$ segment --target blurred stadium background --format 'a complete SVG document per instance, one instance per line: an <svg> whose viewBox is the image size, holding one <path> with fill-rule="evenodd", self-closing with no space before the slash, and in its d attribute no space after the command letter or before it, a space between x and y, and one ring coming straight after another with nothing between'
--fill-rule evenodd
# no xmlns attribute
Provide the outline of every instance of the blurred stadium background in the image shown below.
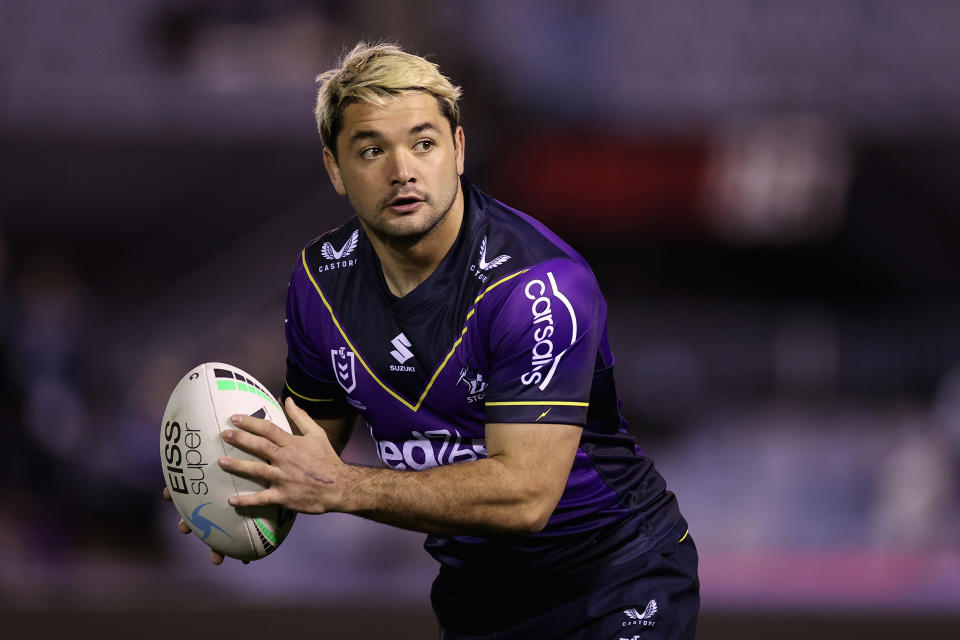
<svg viewBox="0 0 960 640"><path fill-rule="evenodd" d="M312 119L313 78L360 38L393 40L432 59L463 88L469 177L485 190L553 226L591 260L608 298L620 389L631 425L676 492L701 551L701 638L960 637L960 180L960 4L952 0L722 0L460 0L360 1L338 0L0 0L0 417L7 440L0 478L0 621L39 637L96 628L99 637L166 637L179 617L184 629L269 633L301 630L332 638L433 638L427 594L434 568L417 535L343 516L302 517L282 549L262 563L211 567L201 542L176 534L174 510L159 498L158 425L167 396L181 375L200 361L223 360L252 371L275 390L282 386L284 286L299 248L351 214L327 183ZM373 450L361 429L346 457L373 463Z"/></svg>

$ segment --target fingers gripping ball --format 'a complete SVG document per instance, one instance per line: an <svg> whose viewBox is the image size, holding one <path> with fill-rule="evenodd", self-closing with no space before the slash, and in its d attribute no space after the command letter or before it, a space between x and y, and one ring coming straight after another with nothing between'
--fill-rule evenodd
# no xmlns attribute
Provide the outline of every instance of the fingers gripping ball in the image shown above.
<svg viewBox="0 0 960 640"><path fill-rule="evenodd" d="M257 481L228 473L216 463L224 455L238 459L257 460L254 456L223 441L220 431L233 428L229 416L242 413L269 420L288 433L291 429L276 399L254 378L238 368L222 363L203 363L187 373L173 390L162 419L160 450L162 467L167 487L179 512L194 533L216 551L224 555L246 561L262 558L276 549L287 535L295 518L295 512L273 505L234 508L227 504L228 497L258 492L267 487Z"/></svg>

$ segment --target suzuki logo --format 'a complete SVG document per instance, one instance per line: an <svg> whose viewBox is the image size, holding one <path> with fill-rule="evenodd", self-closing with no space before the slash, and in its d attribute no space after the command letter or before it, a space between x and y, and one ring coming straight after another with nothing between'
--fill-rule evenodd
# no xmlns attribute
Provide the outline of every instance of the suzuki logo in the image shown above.
<svg viewBox="0 0 960 640"><path fill-rule="evenodd" d="M391 340L391 344L396 348L389 353L398 363L402 364L413 357L413 353L408 348L412 346L408 338L402 332Z"/></svg>

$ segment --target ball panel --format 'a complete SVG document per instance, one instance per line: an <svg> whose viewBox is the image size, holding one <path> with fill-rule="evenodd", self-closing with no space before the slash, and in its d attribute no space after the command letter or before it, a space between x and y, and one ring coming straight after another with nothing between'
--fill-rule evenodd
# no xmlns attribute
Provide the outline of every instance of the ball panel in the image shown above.
<svg viewBox="0 0 960 640"><path fill-rule="evenodd" d="M209 363L207 367L213 405L221 429L233 427L229 421L231 415L241 413L268 420L288 433L293 433L285 415L272 395L255 379L235 367L221 363ZM292 525L296 513L272 505L236 511L245 516L245 528L252 543L261 556L269 554L282 542ZM254 480L239 476L232 476L237 495L259 492L267 486ZM258 458L221 440L226 455L248 460L257 460Z"/></svg>

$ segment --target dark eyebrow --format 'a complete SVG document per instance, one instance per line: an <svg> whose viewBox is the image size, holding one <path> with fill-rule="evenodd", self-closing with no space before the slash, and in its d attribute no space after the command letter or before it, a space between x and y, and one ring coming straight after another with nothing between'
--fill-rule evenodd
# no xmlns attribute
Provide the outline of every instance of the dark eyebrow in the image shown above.
<svg viewBox="0 0 960 640"><path fill-rule="evenodd" d="M350 137L349 144L352 145L358 140L366 138L377 139L381 137L380 133L374 130L359 130Z"/></svg>
<svg viewBox="0 0 960 640"><path fill-rule="evenodd" d="M348 144L352 146L359 140L363 140L368 138L371 140L380 140L383 136L380 132L373 129L362 129L351 135ZM427 131L431 131L435 133L440 133L440 130L432 122L423 122L410 128L410 133L415 135Z"/></svg>
<svg viewBox="0 0 960 640"><path fill-rule="evenodd" d="M425 131L432 131L438 133L440 132L436 126L429 122L425 122L411 128L409 133L416 134L421 133Z"/></svg>
<svg viewBox="0 0 960 640"><path fill-rule="evenodd" d="M367 139L377 140L382 138L382 134L375 130L358 130L349 139L350 146L360 140ZM438 128L433 124L429 122L424 122L411 128L409 134L418 134L425 131L440 132Z"/></svg>

